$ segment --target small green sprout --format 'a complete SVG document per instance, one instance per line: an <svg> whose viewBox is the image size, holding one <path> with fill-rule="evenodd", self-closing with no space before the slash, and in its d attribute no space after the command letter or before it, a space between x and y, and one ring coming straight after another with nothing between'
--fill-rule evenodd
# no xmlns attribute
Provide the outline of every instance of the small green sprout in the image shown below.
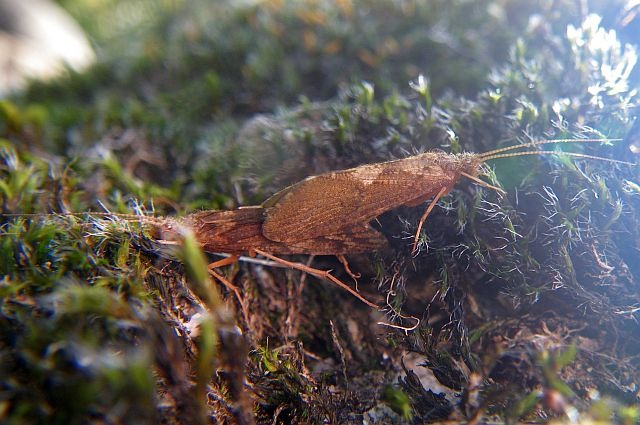
<svg viewBox="0 0 640 425"><path fill-rule="evenodd" d="M383 391L383 400L392 410L400 415L405 421L409 421L413 418L412 409L409 397L404 391L391 385L387 385Z"/></svg>

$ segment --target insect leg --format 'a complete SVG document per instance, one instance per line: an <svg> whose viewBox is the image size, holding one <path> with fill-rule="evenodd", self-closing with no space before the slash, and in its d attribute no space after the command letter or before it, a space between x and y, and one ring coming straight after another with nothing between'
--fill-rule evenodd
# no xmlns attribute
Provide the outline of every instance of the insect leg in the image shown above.
<svg viewBox="0 0 640 425"><path fill-rule="evenodd" d="M464 172L460 172L461 175L466 177L473 181L479 185L496 191L502 194L506 194L506 192L502 189L498 187L492 185L474 176Z"/></svg>
<svg viewBox="0 0 640 425"><path fill-rule="evenodd" d="M290 268L298 270L312 275L319 278L331 281L357 298L364 303L373 308L379 309L379 306L371 302L366 299L353 289L332 275L327 271L316 269L297 262L291 262L275 256L256 248L252 249L256 253L274 261L278 262Z"/></svg>
<svg viewBox="0 0 640 425"><path fill-rule="evenodd" d="M361 276L361 274L352 272L346 259L344 255L341 254L336 256L342 264L345 270L356 282L356 289L357 287L357 281Z"/></svg>
<svg viewBox="0 0 640 425"><path fill-rule="evenodd" d="M211 263L208 266L209 270L229 265L236 263L239 259L240 258L236 255L230 255L230 256Z"/></svg>
<svg viewBox="0 0 640 425"><path fill-rule="evenodd" d="M412 255L416 252L419 236L424 222L429 214L433 209L440 198L448 191L448 187L444 185L436 195L423 214L420 219L416 233L414 239L412 250Z"/></svg>
<svg viewBox="0 0 640 425"><path fill-rule="evenodd" d="M230 255L232 256L210 263L208 266L208 271L210 275L220 282L226 287L234 293L241 307L246 324L249 323L249 319L248 310L242 297L240 293L240 289L226 278L220 274L215 270L216 268L232 264L238 261L238 255Z"/></svg>
<svg viewBox="0 0 640 425"><path fill-rule="evenodd" d="M215 271L216 265L217 261L208 265L208 271L213 277L219 281L230 290L234 292L239 298L240 292L239 294L240 289L219 273ZM229 263L224 265L231 264Z"/></svg>

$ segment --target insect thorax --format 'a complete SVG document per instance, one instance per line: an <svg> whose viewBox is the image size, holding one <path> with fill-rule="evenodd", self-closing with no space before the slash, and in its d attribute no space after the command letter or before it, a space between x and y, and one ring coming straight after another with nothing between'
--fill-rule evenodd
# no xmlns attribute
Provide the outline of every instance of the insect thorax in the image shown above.
<svg viewBox="0 0 640 425"><path fill-rule="evenodd" d="M476 177L479 173L480 166L483 161L477 154L471 153L463 153L459 154L442 154L438 156L437 161L439 166L455 175L460 175L461 171Z"/></svg>

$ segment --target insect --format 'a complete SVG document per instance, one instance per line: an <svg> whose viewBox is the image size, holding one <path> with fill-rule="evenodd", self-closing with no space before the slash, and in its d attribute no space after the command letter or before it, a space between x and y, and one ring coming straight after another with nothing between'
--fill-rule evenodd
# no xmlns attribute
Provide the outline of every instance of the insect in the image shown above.
<svg viewBox="0 0 640 425"><path fill-rule="evenodd" d="M450 191L461 177L466 177L483 186L503 192L500 188L490 185L477 177L484 162L492 159L525 155L558 154L554 151L534 151L508 152L515 149L528 148L553 143L600 143L614 140L592 139L539 141L492 150L481 154L465 153L456 155L437 152L428 152L402 159L372 164L310 177L278 192L266 200L261 206L245 207L229 211L205 211L189 215L182 220L182 224L191 228L206 252L225 252L233 255L210 265L210 273L220 280L224 279L213 269L233 263L241 253L259 254L282 264L334 282L370 306L375 306L347 285L327 272L284 260L274 256L284 254L336 255L340 258L348 273L355 277L348 267L343 255L376 251L387 245L385 237L370 226L369 222L385 212L403 205L417 206L432 198L431 202L420 219L413 245L415 251L422 225L440 198ZM575 157L597 159L618 163L626 162L577 153L563 153Z"/></svg>
<svg viewBox="0 0 640 425"><path fill-rule="evenodd" d="M527 155L561 154L575 157L602 160L616 163L631 164L627 162L578 153L533 150L517 152L507 151L555 143L600 143L619 139L563 139L537 141L498 149L479 154L472 153L452 154L428 152L397 160L364 165L349 169L310 177L282 190L266 200L263 204L266 214L261 232L266 239L286 244L291 244L301 240L313 240L324 235L341 234L351 229L366 225L382 213L401 206L417 206L432 198L431 202L420 219L413 244L413 252L415 252L422 225L440 198L449 192L461 177L466 177L483 186L502 192L500 188L491 185L478 178L482 164L493 159Z"/></svg>
<svg viewBox="0 0 640 425"><path fill-rule="evenodd" d="M175 236L166 236L183 226L191 229L205 252L230 254L230 256L210 264L209 271L214 277L239 294L237 288L217 272L217 268L234 263L242 253L257 254L290 268L294 268L332 282L346 290L371 307L379 307L328 272L285 260L275 256L296 254L319 255L335 255L340 259L349 275L356 277L349 268L343 255L376 251L386 246L386 238L370 226L370 222L383 213L403 205L417 206L433 198L419 221L413 245L414 252L423 223L440 198L450 191L463 176L483 186L502 192L500 188L493 186L477 177L484 162L499 158L527 155L560 154L555 151L531 151L509 152L513 150L554 143L600 143L614 139L564 139L537 141L493 150L480 154L469 153L457 154L429 152L397 160L364 165L349 169L310 177L284 189L270 197L260 206L250 206L227 211L202 211L191 214L176 222L168 220L160 220L164 239L171 239ZM597 159L617 163L629 163L577 153L561 153L575 157Z"/></svg>

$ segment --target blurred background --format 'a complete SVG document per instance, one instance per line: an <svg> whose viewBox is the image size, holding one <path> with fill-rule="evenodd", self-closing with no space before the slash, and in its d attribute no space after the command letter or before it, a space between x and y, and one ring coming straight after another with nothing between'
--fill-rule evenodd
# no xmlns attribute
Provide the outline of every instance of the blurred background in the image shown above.
<svg viewBox="0 0 640 425"><path fill-rule="evenodd" d="M485 72L505 58L509 41L536 26L550 25L558 30L591 14L600 15L603 27L617 31L620 41L637 44L640 32L639 2L635 0L602 1L598 0L544 1L456 1L449 3L436 0L422 3L408 0L384 1L371 0L309 1L247 0L233 2L218 0L210 1L160 0L1 0L0 5L0 93L7 93L23 86L28 78L50 78L63 72L66 67L74 71L84 70L93 63L138 58L176 60L182 55L208 60L211 65L225 53L219 50L225 44L234 43L238 48L251 39L257 42L252 46L256 61L263 60L262 78L293 66L288 62L277 68L263 56L273 52L272 60L285 54L306 53L308 62L294 64L310 72L339 71L330 67L332 61L349 65L334 77L334 87L323 87L335 90L337 83L350 80L373 79L377 75L402 77L406 80L415 78L427 61L435 68L434 62L461 56L456 60L472 64L479 85ZM448 85L468 95L474 87L472 82L460 80ZM214 34L223 28L230 29L227 42L215 39ZM329 95L318 87L302 90L309 95ZM260 38L242 33L251 31L268 36ZM466 22L465 28L455 28L455 23ZM318 85L327 85L325 78L317 80ZM297 81L302 76L289 74ZM386 22L384 13L391 13Z"/></svg>

